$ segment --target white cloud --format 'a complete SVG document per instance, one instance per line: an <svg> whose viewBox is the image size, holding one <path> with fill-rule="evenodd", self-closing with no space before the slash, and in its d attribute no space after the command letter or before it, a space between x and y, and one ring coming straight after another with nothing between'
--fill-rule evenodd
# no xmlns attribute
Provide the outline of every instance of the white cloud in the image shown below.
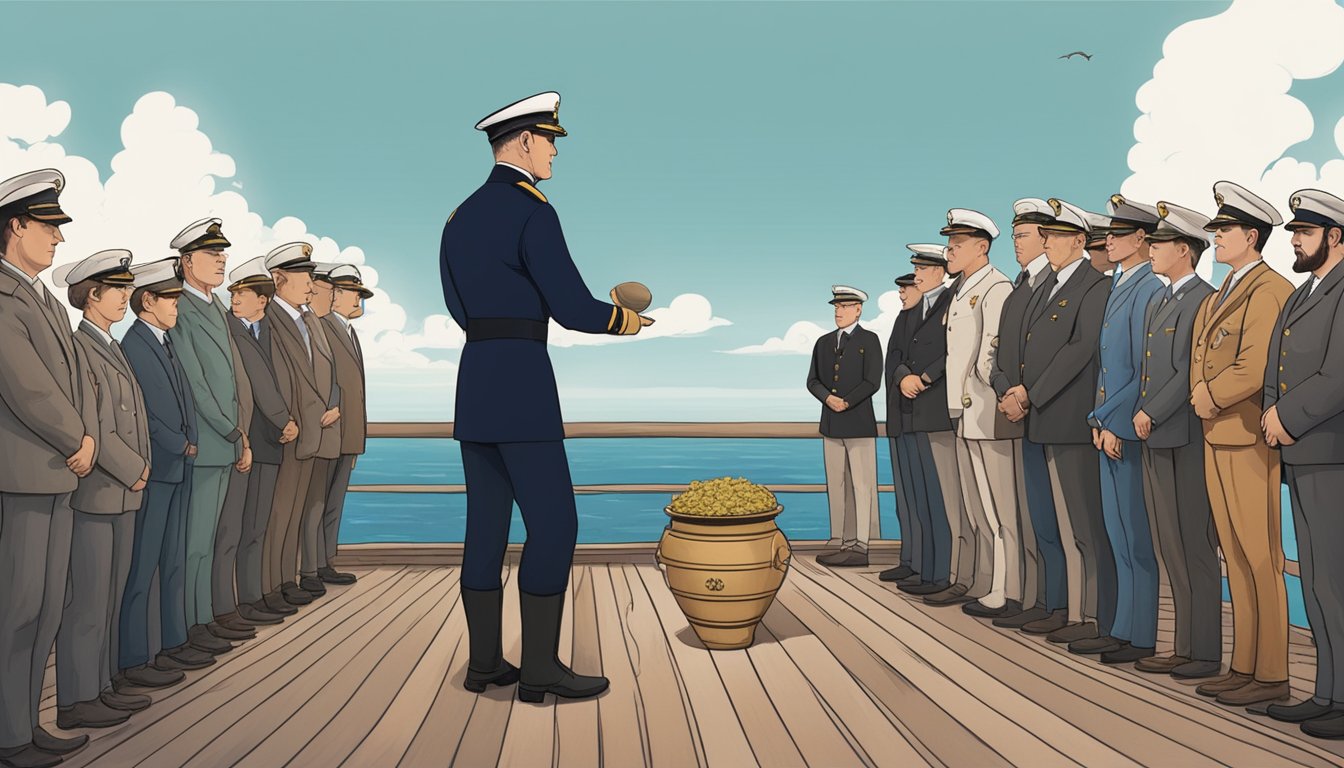
<svg viewBox="0 0 1344 768"><path fill-rule="evenodd" d="M768 356L791 355L810 356L818 338L834 330L834 326L824 327L811 321L804 320L792 323L782 337L770 337L761 343L722 351L727 354ZM871 319L860 317L861 326L876 333L883 344L888 341L896 318L900 311L901 305L898 291L886 291L877 298L878 315Z"/></svg>
<svg viewBox="0 0 1344 768"><path fill-rule="evenodd" d="M1212 184L1223 179L1241 183L1288 215L1288 198L1298 189L1315 186L1344 192L1344 160L1329 160L1321 168L1283 155L1291 146L1312 136L1316 119L1306 104L1288 93L1294 81L1319 78L1334 72L1344 60L1344 8L1331 0L1238 0L1217 16L1187 23L1170 32L1152 78L1137 91L1136 102L1143 114L1133 125L1136 142L1127 155L1132 174L1123 184L1123 194L1142 200L1167 200L1213 214ZM1270 238L1264 256L1280 272L1300 283L1304 277L1291 272L1293 257L1288 234L1281 229ZM1333 132L1336 145L1344 154L1344 123L1340 121ZM1212 252L1201 261L1200 273L1208 278L1213 265Z"/></svg>
<svg viewBox="0 0 1344 768"><path fill-rule="evenodd" d="M452 362L433 360L402 344L407 318L405 310L378 286L378 270L367 265L361 248L341 245L331 238L310 233L301 219L282 216L269 227L238 192L216 187L237 172L232 157L215 150L209 137L200 130L198 116L165 92L150 93L140 98L120 128L124 148L111 159L112 175L103 183L93 162L67 153L55 139L67 128L71 118L70 106L63 101L48 102L40 88L0 84L0 152L0 179L38 168L55 167L67 175L61 203L75 221L61 228L67 242L57 250L56 264L76 261L96 251L112 247L131 249L137 263L172 256L167 242L186 224L209 215L221 218L231 243L229 269L282 243L301 239L313 244L315 260L359 265L365 284L375 291L356 327L363 333L368 364L374 368L418 368L453 369ZM239 190L242 184L234 180L229 186Z"/></svg>

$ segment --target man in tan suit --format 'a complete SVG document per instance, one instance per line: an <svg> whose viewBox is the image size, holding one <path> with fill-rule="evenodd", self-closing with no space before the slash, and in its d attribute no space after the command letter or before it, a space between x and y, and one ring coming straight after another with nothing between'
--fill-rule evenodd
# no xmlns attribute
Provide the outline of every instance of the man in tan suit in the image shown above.
<svg viewBox="0 0 1344 768"><path fill-rule="evenodd" d="M66 287L70 305L85 314L74 337L95 388L98 419L99 449L93 472L81 479L70 503L74 511L68 598L56 639L57 723L61 729L110 727L126 721L131 713L148 707L151 701L147 696L118 693L112 689L112 665L116 652L115 635L124 588L129 576L134 543L134 518L150 475L149 424L143 394L128 360L110 334L112 324L124 318L133 288L130 250L107 250L57 269L53 282Z"/></svg>
<svg viewBox="0 0 1344 768"><path fill-rule="evenodd" d="M317 320L306 310L313 293L311 247L308 243L289 243L272 250L264 260L276 286L275 300L268 305L265 314L272 331L272 358L281 393L289 400L290 413L298 425L297 439L285 444L264 545L263 588L271 591L263 599L268 608L279 609L311 603L314 595L297 584L301 526L307 509L314 469L314 461L320 454L339 453L339 432L333 427L339 418L339 410L327 404L334 399L335 383L330 358L322 353L327 347Z"/></svg>
<svg viewBox="0 0 1344 768"><path fill-rule="evenodd" d="M60 623L67 582L73 520L71 497L81 479L92 471L96 457L97 414L91 378L81 375L81 353L74 342L67 312L38 276L52 265L56 247L64 240L59 227L72 220L60 208L59 195L65 180L59 171L42 169L0 182L0 361L0 476L0 686L0 764L47 767L62 762L58 756L82 747L88 738L58 739L39 726L38 715L45 669Z"/></svg>
<svg viewBox="0 0 1344 768"><path fill-rule="evenodd" d="M1212 512L1226 566L1233 608L1234 644L1230 672L1196 688L1201 695L1216 696L1220 703L1243 706L1288 697L1286 592L1282 574L1284 563L1280 525L1280 459L1277 451L1266 444L1261 428L1263 391L1270 338L1279 314L1293 289L1291 284L1262 261L1261 250L1270 229L1283 223L1278 213L1265 201L1245 191L1246 208L1230 213L1223 211L1206 227L1214 232L1217 260L1232 269L1219 291L1203 300L1194 322L1191 373L1191 404L1203 422L1207 482Z"/></svg>
<svg viewBox="0 0 1344 768"><path fill-rule="evenodd" d="M334 356L337 381L341 391L341 404L344 416L339 422L341 433L341 455L333 470L328 492L322 527L322 544L317 550L318 562L317 575L324 583L349 584L357 580L353 574L338 572L331 567L331 560L336 556L340 526L347 489L358 455L364 454L367 425L365 368L361 344L351 321L363 315L363 300L372 297L373 292L363 285L361 273L355 265L339 265L324 274L322 278L334 288L331 312L322 318Z"/></svg>

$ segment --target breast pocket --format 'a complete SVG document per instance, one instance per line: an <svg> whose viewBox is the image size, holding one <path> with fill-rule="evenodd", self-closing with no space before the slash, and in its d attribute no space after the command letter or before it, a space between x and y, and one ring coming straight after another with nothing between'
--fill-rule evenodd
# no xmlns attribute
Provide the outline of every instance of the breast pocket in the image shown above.
<svg viewBox="0 0 1344 768"><path fill-rule="evenodd" d="M1239 334L1239 329L1233 328L1226 326L1220 326L1214 333L1210 341L1210 349L1219 349L1226 344L1236 345Z"/></svg>

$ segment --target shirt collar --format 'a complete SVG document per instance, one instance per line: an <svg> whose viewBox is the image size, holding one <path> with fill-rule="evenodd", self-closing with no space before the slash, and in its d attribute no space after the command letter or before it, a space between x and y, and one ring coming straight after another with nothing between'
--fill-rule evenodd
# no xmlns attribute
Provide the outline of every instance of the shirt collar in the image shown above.
<svg viewBox="0 0 1344 768"><path fill-rule="evenodd" d="M161 345L164 343L165 337L167 332L141 319L137 319L137 322L145 326L155 337Z"/></svg>
<svg viewBox="0 0 1344 768"><path fill-rule="evenodd" d="M113 344L114 340L112 336L98 327L92 322L86 319L81 321L82 325L86 326L93 331L110 346Z"/></svg>
<svg viewBox="0 0 1344 768"><path fill-rule="evenodd" d="M1260 259L1244 266L1236 271L1233 276L1234 283L1238 281L1259 264L1263 263L1263 259Z"/></svg>
<svg viewBox="0 0 1344 768"><path fill-rule="evenodd" d="M1192 280L1198 277L1197 273L1191 271L1191 273L1173 283L1171 286L1171 292L1173 296L1178 293L1181 288Z"/></svg>
<svg viewBox="0 0 1344 768"><path fill-rule="evenodd" d="M848 335L855 329L858 327L859 323L857 321L846 328L839 329L840 334Z"/></svg>
<svg viewBox="0 0 1344 768"><path fill-rule="evenodd" d="M41 287L39 277L31 277L25 273L15 265L6 260L0 259L0 264L18 278L27 283L35 289L40 291Z"/></svg>
<svg viewBox="0 0 1344 768"><path fill-rule="evenodd" d="M295 308L277 294L275 298L276 303L297 323L301 323L302 310Z"/></svg>
<svg viewBox="0 0 1344 768"><path fill-rule="evenodd" d="M508 167L517 171L523 174L531 184L536 185L536 178L528 171L515 165L501 161L497 161L496 164Z"/></svg>
<svg viewBox="0 0 1344 768"><path fill-rule="evenodd" d="M329 315L334 318L348 331L351 327L350 322L348 319L338 313L333 311Z"/></svg>
<svg viewBox="0 0 1344 768"><path fill-rule="evenodd" d="M211 304L213 301L213 296L209 294L201 292L184 280L182 281L183 289L199 298L207 304Z"/></svg>
<svg viewBox="0 0 1344 768"><path fill-rule="evenodd" d="M941 293L947 289L946 284L942 284L937 287L924 294L922 298L926 303L930 305L937 300Z"/></svg>
<svg viewBox="0 0 1344 768"><path fill-rule="evenodd" d="M1077 271L1081 265L1088 264L1089 260L1084 256L1075 260L1075 261L1059 270L1057 273L1057 284L1062 287L1072 276Z"/></svg>

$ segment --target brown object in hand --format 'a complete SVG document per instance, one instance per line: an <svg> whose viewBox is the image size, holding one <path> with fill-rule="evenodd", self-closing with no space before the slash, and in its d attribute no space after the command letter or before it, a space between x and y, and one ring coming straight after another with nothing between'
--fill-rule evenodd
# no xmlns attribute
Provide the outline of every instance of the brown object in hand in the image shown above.
<svg viewBox="0 0 1344 768"><path fill-rule="evenodd" d="M652 298L650 290L643 284L636 282L624 282L614 287L610 293L613 303L619 306L630 309L638 313L645 311L651 304Z"/></svg>

